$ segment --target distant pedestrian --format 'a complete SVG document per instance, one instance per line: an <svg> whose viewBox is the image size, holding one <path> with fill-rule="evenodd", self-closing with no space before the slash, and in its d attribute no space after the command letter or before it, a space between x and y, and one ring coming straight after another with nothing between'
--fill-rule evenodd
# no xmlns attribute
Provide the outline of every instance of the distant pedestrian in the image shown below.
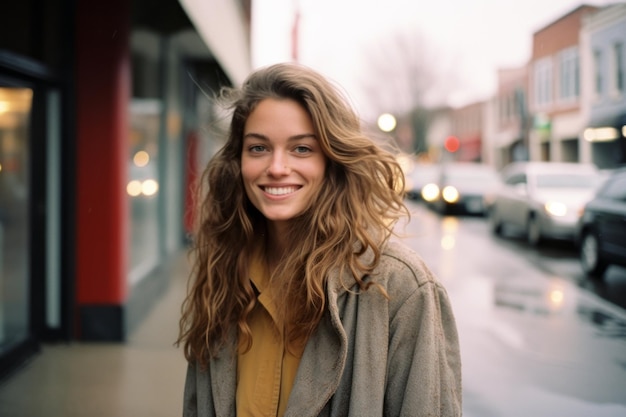
<svg viewBox="0 0 626 417"><path fill-rule="evenodd" d="M404 178L394 155L382 149L363 133L357 116L332 84L316 72L297 64L277 64L253 72L239 89L229 90L233 113L226 145L210 160L202 178L198 224L193 243L194 266L187 298L183 305L179 340L189 364L184 395L184 416L461 416L461 362L456 326L447 293L416 253L391 238L395 221L409 214L402 197Z"/></svg>

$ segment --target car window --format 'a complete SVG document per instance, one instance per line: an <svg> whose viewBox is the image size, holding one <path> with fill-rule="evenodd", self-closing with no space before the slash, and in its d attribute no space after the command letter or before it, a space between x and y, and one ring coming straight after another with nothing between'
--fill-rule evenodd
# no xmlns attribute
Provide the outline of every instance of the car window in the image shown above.
<svg viewBox="0 0 626 417"><path fill-rule="evenodd" d="M430 182L435 181L439 173L437 167L433 166L434 167L428 166L419 166L414 168L410 175L413 180L417 182Z"/></svg>
<svg viewBox="0 0 626 417"><path fill-rule="evenodd" d="M538 175L536 179L536 186L539 188L582 188L586 189L598 187L604 180L600 175L578 175L569 173L567 174L546 174Z"/></svg>
<svg viewBox="0 0 626 417"><path fill-rule="evenodd" d="M606 198L624 201L626 201L626 175L621 175L615 177L608 180L605 186L601 191L600 195Z"/></svg>
<svg viewBox="0 0 626 417"><path fill-rule="evenodd" d="M460 170L457 172L453 172L451 171L444 174L444 182L467 184L473 184L478 183L488 185L497 183L499 180L499 178L495 172L483 171L475 170L477 171L469 170Z"/></svg>
<svg viewBox="0 0 626 417"><path fill-rule="evenodd" d="M524 184L527 182L526 179L526 175L524 174L514 174L506 179L505 182L508 185Z"/></svg>

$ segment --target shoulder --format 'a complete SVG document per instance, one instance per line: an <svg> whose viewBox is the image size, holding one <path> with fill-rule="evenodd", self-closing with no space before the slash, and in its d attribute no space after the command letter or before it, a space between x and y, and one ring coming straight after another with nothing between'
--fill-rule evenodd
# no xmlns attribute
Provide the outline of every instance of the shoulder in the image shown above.
<svg viewBox="0 0 626 417"><path fill-rule="evenodd" d="M383 250L379 264L371 275L371 279L384 287L392 305L403 304L408 298L418 299L431 296L443 289L441 284L421 256L403 243L396 241L389 241Z"/></svg>
<svg viewBox="0 0 626 417"><path fill-rule="evenodd" d="M373 276L375 280L380 279L385 280L390 278L404 280L407 285L411 284L419 287L426 284L436 284L438 283L435 277L420 255L404 244L397 241L390 241L384 247L379 264L375 270Z"/></svg>
<svg viewBox="0 0 626 417"><path fill-rule="evenodd" d="M419 289L425 290L429 287L441 287L435 276L420 256L402 242L390 240L381 249L381 254L378 263L372 272L362 278L364 282L374 282L382 287L393 300L402 299L415 292ZM353 278L347 270L343 275L336 273L329 274L329 292L336 296L352 290L359 292ZM370 250L362 256L361 263L368 264L374 259Z"/></svg>

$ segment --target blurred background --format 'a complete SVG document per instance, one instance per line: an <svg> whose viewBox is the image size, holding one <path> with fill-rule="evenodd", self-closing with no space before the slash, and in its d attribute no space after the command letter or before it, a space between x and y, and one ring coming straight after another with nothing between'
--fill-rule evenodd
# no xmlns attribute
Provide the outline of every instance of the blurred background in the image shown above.
<svg viewBox="0 0 626 417"><path fill-rule="evenodd" d="M398 228L448 288L459 323L464 361L465 414L471 416L626 416L626 170L626 3L605 1L386 0L110 0L24 0L3 5L0 29L0 414L4 416L72 415L170 415L179 413L185 364L180 351L172 347L190 265L186 255L194 218L192 188L208 160L222 144L226 115L214 99L223 86L239 86L251 70L277 62L295 61L316 69L338 85L362 119L364 128L381 143L399 147L406 180L406 200L414 216Z"/></svg>

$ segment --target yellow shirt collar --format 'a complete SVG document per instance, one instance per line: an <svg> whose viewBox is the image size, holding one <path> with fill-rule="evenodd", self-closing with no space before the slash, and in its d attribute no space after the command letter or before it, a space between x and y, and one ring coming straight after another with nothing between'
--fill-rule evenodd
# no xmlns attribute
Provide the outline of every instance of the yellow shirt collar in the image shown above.
<svg viewBox="0 0 626 417"><path fill-rule="evenodd" d="M252 283L259 293L257 297L259 303L267 310L275 324L279 323L277 315L277 311L273 288L269 285L270 281L270 273L268 264L265 255L265 248L264 244L259 244L253 252L250 260L249 269L249 276ZM279 329L279 330L282 335L282 329Z"/></svg>

